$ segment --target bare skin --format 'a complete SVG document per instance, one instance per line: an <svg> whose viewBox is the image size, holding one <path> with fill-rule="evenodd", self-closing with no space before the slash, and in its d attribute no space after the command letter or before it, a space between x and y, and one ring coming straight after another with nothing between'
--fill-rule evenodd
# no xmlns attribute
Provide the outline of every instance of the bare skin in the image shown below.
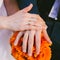
<svg viewBox="0 0 60 60"><path fill-rule="evenodd" d="M11 15L11 16L9 16L9 18L10 20L7 21L5 21L6 25L5 27L7 26L12 27L13 29L10 28L7 29L14 30L14 31L20 31L20 33L18 35L16 39L14 44L17 45L19 38L24 34L24 37L23 37L23 45L22 44L23 52L26 52L26 49L27 49L27 42L28 42L28 54L29 56L32 56L32 47L33 47L33 43L34 43L34 36L36 36L36 53L37 53L37 55L39 54L40 51L40 45L41 45L41 34L43 32L45 38L46 38L46 39L49 43L53 43L50 40L49 36L48 35L46 30L47 29L47 25L45 23L44 20L38 15L37 14L31 14L31 13L28 13L32 9L33 5L30 5L22 10L19 10L18 6L17 6L17 4L15 0L13 0L14 5L13 5L11 0L5 0L5 5L8 13L8 15ZM9 6L10 6L10 9L9 9ZM13 11L12 11L12 8L13 8ZM24 30L27 30L24 32ZM12 17L13 19L11 20ZM20 19L20 17L22 18ZM8 22L10 22L9 24ZM29 40L28 37L29 37ZM17 12L17 11L19 11ZM16 13L14 14L14 13ZM15 18L15 17L17 17ZM20 20L18 21L18 20ZM11 7L12 6L12 7ZM13 17L14 17L14 18ZM24 19L23 18L24 18ZM8 24L7 24L8 23ZM17 24L17 25L16 25ZM19 27L20 27L20 28ZM23 28L22 28L23 27Z"/></svg>
<svg viewBox="0 0 60 60"><path fill-rule="evenodd" d="M3 28L3 29L8 29L13 31L24 31L24 30L36 29L36 27L34 26L35 25L37 26L37 24L35 24L37 22L37 20L30 19L31 17L33 18L36 18L35 16L32 17L32 14L29 13L26 13L24 12L25 9L22 10L15 13L16 13L10 16L4 16L2 17L2 16L0 16L0 22L1 24L0 24L1 27L0 28ZM32 5L30 5L30 8ZM32 25L33 22L34 24ZM23 12L24 12L24 13ZM29 17L28 17L29 16Z"/></svg>

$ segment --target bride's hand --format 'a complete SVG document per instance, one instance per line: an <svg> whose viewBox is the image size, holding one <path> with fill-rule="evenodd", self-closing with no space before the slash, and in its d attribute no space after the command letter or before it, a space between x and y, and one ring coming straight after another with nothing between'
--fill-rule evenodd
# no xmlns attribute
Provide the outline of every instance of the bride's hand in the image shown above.
<svg viewBox="0 0 60 60"><path fill-rule="evenodd" d="M38 20L37 15L35 14L28 13L28 11L30 11L32 9L33 5L31 3L29 6L21 10L14 14L10 16L8 16L7 20L4 20L3 23L4 27L7 29L14 31L21 31L35 29L39 29L35 27L37 27L37 23L36 23Z"/></svg>
<svg viewBox="0 0 60 60"><path fill-rule="evenodd" d="M23 48L23 52L26 52L26 49L27 49L27 43L28 43L28 54L29 56L32 56L32 48L33 48L33 45L35 40L35 46L36 46L36 54L39 55L40 52L40 46L41 46L41 35L43 34L44 37L50 44L52 44L52 41L50 40L50 37L48 36L48 33L47 33L47 25L43 22L44 20L40 17L40 25L39 26L40 26L40 29L37 30L30 30L30 31L27 31L24 33L24 37L23 37L23 45L22 48ZM43 20L43 21L42 20ZM41 26L40 25L41 25Z"/></svg>
<svg viewBox="0 0 60 60"><path fill-rule="evenodd" d="M23 32L19 32L19 34L18 34L16 39L14 43L16 46L19 40L20 37L21 39L21 37L24 33L23 40L23 45L22 46L23 52L26 52L27 46L27 42L28 44L28 55L31 56L32 56L32 50L34 42L35 41L36 49L36 54L38 55L40 52L41 40L41 34L43 33L44 38L50 43L52 43L47 33L47 26L42 18L38 15L37 14L38 20L37 25L37 29L39 27L39 29L37 30L33 30L33 29L29 31L30 30ZM35 36L35 40L34 39ZM41 25L39 25L39 24L40 24Z"/></svg>

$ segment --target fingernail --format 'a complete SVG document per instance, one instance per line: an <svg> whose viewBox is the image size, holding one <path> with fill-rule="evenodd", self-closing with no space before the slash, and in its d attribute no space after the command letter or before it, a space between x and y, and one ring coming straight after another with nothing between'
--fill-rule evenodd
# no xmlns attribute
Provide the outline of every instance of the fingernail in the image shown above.
<svg viewBox="0 0 60 60"><path fill-rule="evenodd" d="M26 53L26 50L23 50L24 53Z"/></svg>
<svg viewBox="0 0 60 60"><path fill-rule="evenodd" d="M52 44L52 41L50 40L49 39L49 43Z"/></svg>
<svg viewBox="0 0 60 60"><path fill-rule="evenodd" d="M15 41L14 43L15 47L17 44Z"/></svg>
<svg viewBox="0 0 60 60"><path fill-rule="evenodd" d="M33 6L33 4L31 3L29 4Z"/></svg>
<svg viewBox="0 0 60 60"><path fill-rule="evenodd" d="M27 55L32 56L31 52L30 54Z"/></svg>
<svg viewBox="0 0 60 60"><path fill-rule="evenodd" d="M35 53L38 55L39 55L40 52Z"/></svg>
<svg viewBox="0 0 60 60"><path fill-rule="evenodd" d="M50 44L52 44L52 41L50 41Z"/></svg>

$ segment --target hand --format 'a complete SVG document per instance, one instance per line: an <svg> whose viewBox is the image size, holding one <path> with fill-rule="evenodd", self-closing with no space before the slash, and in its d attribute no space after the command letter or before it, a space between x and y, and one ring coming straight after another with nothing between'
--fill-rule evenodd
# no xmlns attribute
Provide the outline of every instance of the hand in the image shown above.
<svg viewBox="0 0 60 60"><path fill-rule="evenodd" d="M39 30L35 30L27 31L25 32L23 40L23 44L22 49L23 47L23 52L26 52L27 46L27 41L28 43L28 55L31 56L32 56L32 50L34 42L35 40L36 49L36 53L38 56L40 52L41 40L41 35L42 33L44 37L51 45L52 43L47 33L47 27L45 23L44 24L41 24L42 23L44 22L40 21L42 22L40 23L41 25L40 29ZM43 20L42 18L39 20ZM17 37L18 37L18 36L17 35Z"/></svg>
<svg viewBox="0 0 60 60"><path fill-rule="evenodd" d="M52 44L52 43L47 33L47 24L46 26L45 22L42 21L44 20L40 17L39 19L41 20L37 20L41 22L40 23L41 25L39 30L33 30L22 32L19 33L16 39L14 44L17 45L17 44L19 40L20 37L21 39L21 37L24 33L23 41L23 45L22 46L23 52L26 52L27 46L27 41L28 43L28 55L31 56L32 56L32 50L34 42L35 41L36 47L36 54L38 55L40 52L41 40L41 34L43 33L44 38L50 43ZM35 36L35 40L34 39Z"/></svg>
<svg viewBox="0 0 60 60"><path fill-rule="evenodd" d="M38 21L38 19L36 15L37 14L32 14L27 12L30 11L32 9L33 5L31 3L29 6L23 9L12 15L7 18L7 22L5 19L3 22L3 24L6 24L3 26L7 29L15 31L22 31L26 30L37 29L36 27L38 26L36 22Z"/></svg>
<svg viewBox="0 0 60 60"><path fill-rule="evenodd" d="M35 45L36 43L36 54L38 55L40 51L41 41L41 34L42 32L46 40L50 43L53 43L51 42L46 30L47 28L47 26L44 21L39 15L33 14L31 15L37 17L35 19L38 21L35 22L35 26L34 23L30 24L32 25L36 27L37 30L33 29L27 31L27 30L24 32L22 31L21 33L20 31L16 39L14 44L17 45L17 44L19 40L19 37L20 39L23 34L24 34L23 41L23 46L22 44L23 52L26 52L27 46L27 41L28 43L28 55L31 56L32 54L32 49L34 42L34 35L36 37L35 41L36 41ZM25 12L26 14L26 11L29 9L23 11ZM32 20L34 20L34 19L33 17ZM28 38L29 36L29 40ZM25 8L24 7L24 9L25 9ZM40 29L37 29L38 28Z"/></svg>
<svg viewBox="0 0 60 60"><path fill-rule="evenodd" d="M18 42L22 35L24 35L23 38L22 50L23 49L22 51L26 53L27 51L26 50L28 47L28 55L31 56L32 56L32 50L34 42L35 41L36 51L36 53L38 56L40 52L41 40L41 34L42 30L36 30L38 31L32 30L31 31L19 32L19 34L18 34L16 39L14 43L15 47L18 43ZM44 37L46 37L46 40L50 43L52 44L52 42L51 42L49 37L46 31L45 32ZM28 42L28 46L27 48L27 44ZM35 40L34 41L34 38L35 36Z"/></svg>

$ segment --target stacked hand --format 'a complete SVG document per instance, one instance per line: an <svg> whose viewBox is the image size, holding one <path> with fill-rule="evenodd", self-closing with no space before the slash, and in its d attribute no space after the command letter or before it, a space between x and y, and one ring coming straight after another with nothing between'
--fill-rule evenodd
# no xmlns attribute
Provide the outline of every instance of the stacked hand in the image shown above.
<svg viewBox="0 0 60 60"><path fill-rule="evenodd" d="M24 33L23 40L23 45L22 46L23 52L26 52L27 46L27 42L28 44L28 55L31 56L32 56L32 49L34 42L35 41L36 46L36 54L38 55L40 51L41 41L41 34L42 32L46 40L50 43L52 43L48 35L46 30L47 28L47 26L44 21L39 15L35 14L27 13L32 9L33 5L31 3L29 6L25 8L10 16L9 16L7 21L4 21L5 25L4 27L11 30L16 31L20 31L16 39L14 44L17 45L19 40ZM34 36L35 38L35 39L34 41Z"/></svg>

